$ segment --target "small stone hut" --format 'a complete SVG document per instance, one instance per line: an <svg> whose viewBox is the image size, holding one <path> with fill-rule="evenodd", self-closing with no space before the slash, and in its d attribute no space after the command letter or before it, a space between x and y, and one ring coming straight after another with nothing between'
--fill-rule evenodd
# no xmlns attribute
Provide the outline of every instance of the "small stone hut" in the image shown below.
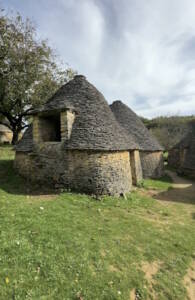
<svg viewBox="0 0 195 300"><path fill-rule="evenodd" d="M105 194L114 195L119 195L127 193L131 190L132 182L132 171L129 150L136 150L138 146L119 124L116 120L108 104L101 93L81 75L76 75L73 80L62 86L46 104L33 112L33 122L24 134L23 137L16 147L15 167L21 175L31 180L49 184L55 186L69 189L80 192L99 195Z"/></svg>
<svg viewBox="0 0 195 300"><path fill-rule="evenodd" d="M158 142L155 137L153 137L149 131L145 126L139 117L126 105L122 101L114 101L112 105L110 106L117 120L121 126L125 129L126 133L133 137L134 140L138 146L139 151L135 155L140 156L143 178L158 178L162 176L164 171L163 154L163 148Z"/></svg>
<svg viewBox="0 0 195 300"><path fill-rule="evenodd" d="M0 144L11 144L12 138L13 135L11 130L6 126L4 125L0 125Z"/></svg>
<svg viewBox="0 0 195 300"><path fill-rule="evenodd" d="M189 176L190 177L195 178L195 121L192 121L190 125L189 132L186 136L169 151L168 160L168 165L177 169L178 173Z"/></svg>

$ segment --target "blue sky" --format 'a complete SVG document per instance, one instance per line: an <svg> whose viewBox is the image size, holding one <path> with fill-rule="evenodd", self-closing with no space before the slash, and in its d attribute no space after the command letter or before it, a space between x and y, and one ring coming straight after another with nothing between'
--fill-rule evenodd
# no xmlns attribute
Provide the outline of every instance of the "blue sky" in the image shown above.
<svg viewBox="0 0 195 300"><path fill-rule="evenodd" d="M102 92L109 103L114 100L119 99L126 103L140 115L151 117L162 115L182 115L195 114L195 0L38 0L0 0L0 6L6 9L9 13L18 11L25 17L31 17L37 28L38 36L42 38L48 38L50 44L58 53L62 60L78 71L79 74L83 74Z"/></svg>

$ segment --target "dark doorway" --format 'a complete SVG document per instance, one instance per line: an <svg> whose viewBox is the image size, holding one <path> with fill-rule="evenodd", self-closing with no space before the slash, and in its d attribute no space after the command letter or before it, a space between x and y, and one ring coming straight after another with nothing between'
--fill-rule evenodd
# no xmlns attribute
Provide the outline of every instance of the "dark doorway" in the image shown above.
<svg viewBox="0 0 195 300"><path fill-rule="evenodd" d="M54 114L56 115L42 116L40 117L39 121L40 127L39 127L41 139L43 142L47 142L51 141L60 142L61 140L61 129L60 114Z"/></svg>

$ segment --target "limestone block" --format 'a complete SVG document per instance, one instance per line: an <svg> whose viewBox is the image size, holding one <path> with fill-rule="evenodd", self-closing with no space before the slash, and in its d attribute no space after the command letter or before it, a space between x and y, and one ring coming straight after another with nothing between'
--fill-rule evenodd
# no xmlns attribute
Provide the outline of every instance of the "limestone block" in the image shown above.
<svg viewBox="0 0 195 300"><path fill-rule="evenodd" d="M131 165L132 179L134 185L137 185L143 178L142 172L142 168L141 164L140 155L138 150L135 150L130 152L130 161Z"/></svg>
<svg viewBox="0 0 195 300"><path fill-rule="evenodd" d="M71 139L70 138L71 134L73 125L75 118L75 113L70 110L66 110L66 111L61 113L61 138L63 141Z"/></svg>

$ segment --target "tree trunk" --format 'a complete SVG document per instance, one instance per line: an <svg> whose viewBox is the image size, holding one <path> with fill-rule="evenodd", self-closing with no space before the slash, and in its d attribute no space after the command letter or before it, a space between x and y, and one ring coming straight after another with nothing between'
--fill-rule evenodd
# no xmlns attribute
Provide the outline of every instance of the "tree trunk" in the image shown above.
<svg viewBox="0 0 195 300"><path fill-rule="evenodd" d="M13 130L12 144L13 145L15 145L18 141L19 135L19 131L17 130Z"/></svg>

